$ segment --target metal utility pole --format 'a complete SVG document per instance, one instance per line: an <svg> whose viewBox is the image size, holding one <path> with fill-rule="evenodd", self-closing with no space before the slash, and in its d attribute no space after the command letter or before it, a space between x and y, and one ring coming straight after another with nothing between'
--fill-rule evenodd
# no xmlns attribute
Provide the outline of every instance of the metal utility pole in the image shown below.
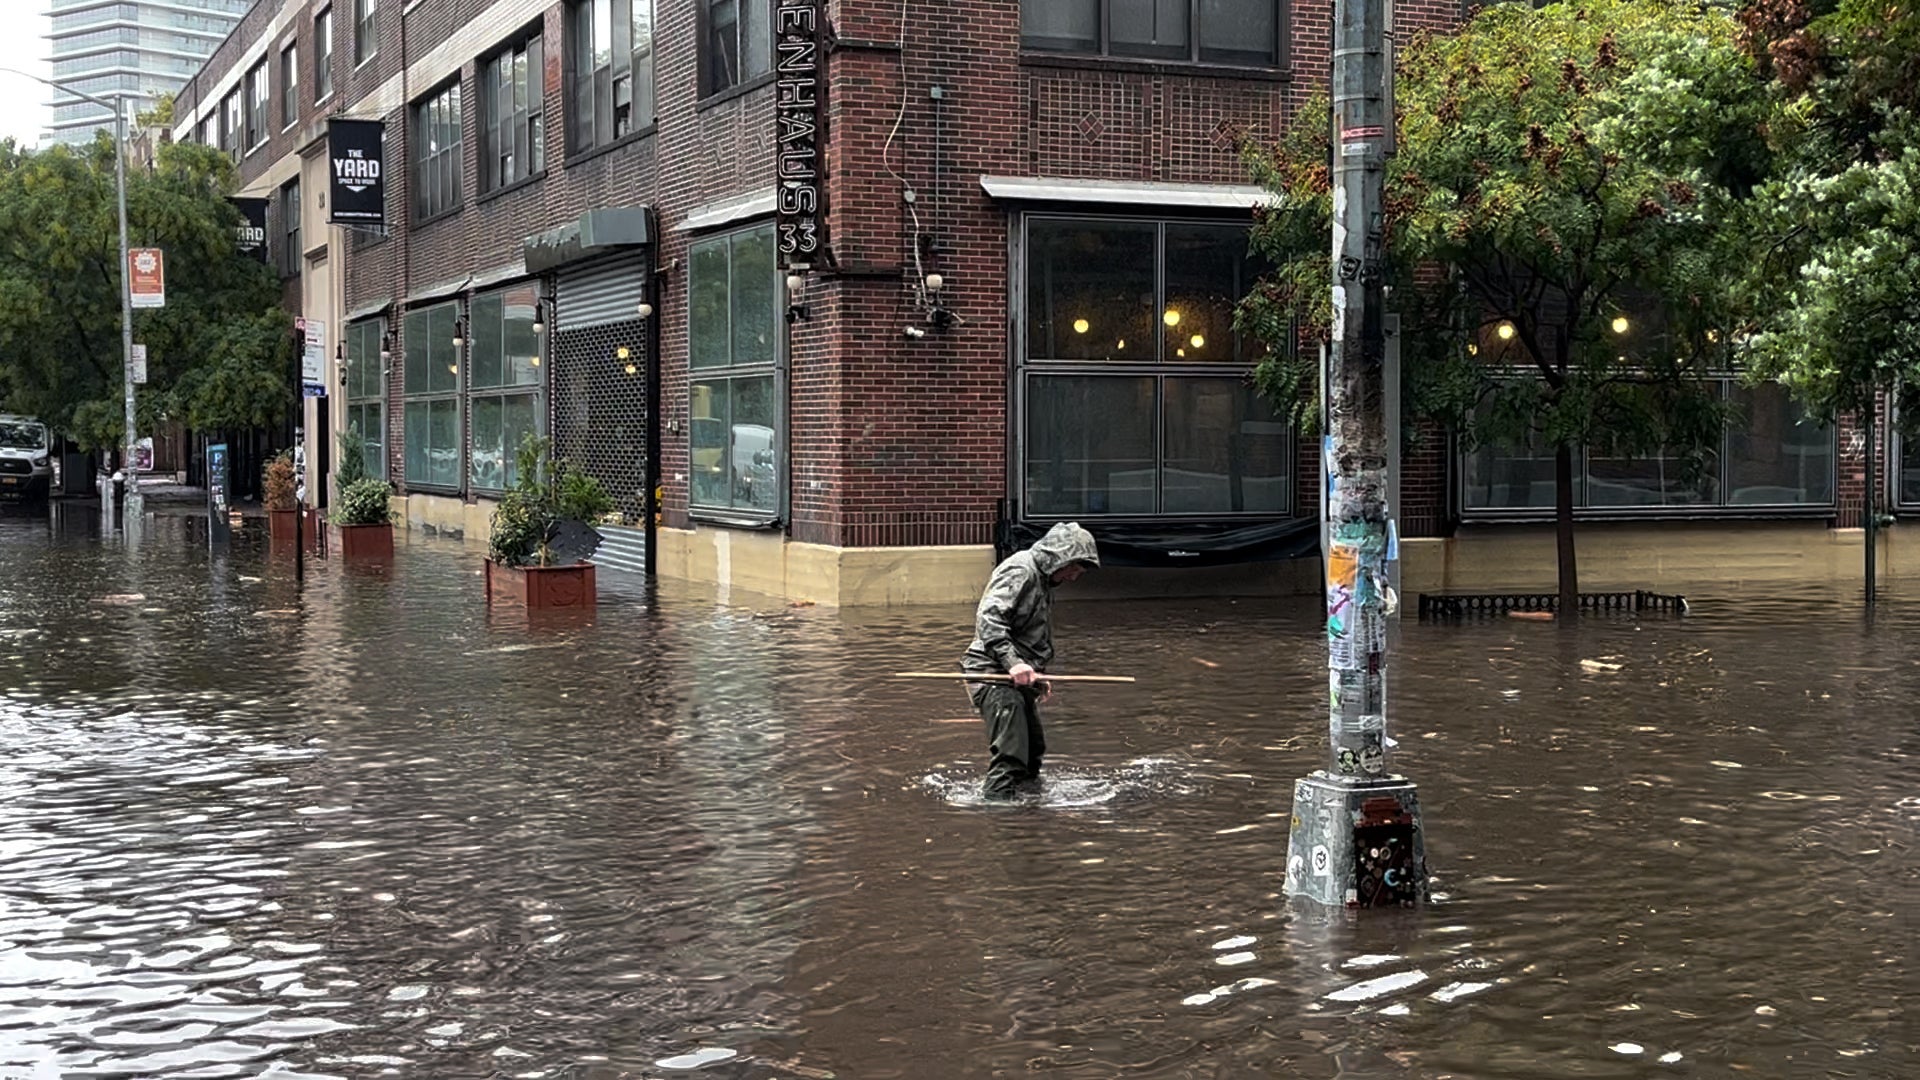
<svg viewBox="0 0 1920 1080"><path fill-rule="evenodd" d="M124 421L123 468L126 478L126 492L123 511L123 531L130 536L137 533L143 518L143 503L134 466L138 438L136 424L136 399L133 358L133 328L130 288L129 240L125 159L127 151L124 98L108 99L78 90L59 82L15 69L3 69L39 82L56 90L112 110L115 124L116 192L119 240L120 297L122 320Z"/></svg>
<svg viewBox="0 0 1920 1080"><path fill-rule="evenodd" d="M1295 782L1285 893L1329 905L1386 906L1420 902L1427 893L1423 835L1415 785L1387 769L1386 682L1391 564L1397 557L1397 537L1390 519L1390 428L1400 420L1387 414L1383 195L1385 162L1392 145L1393 112L1390 97L1389 0L1336 0L1332 71L1333 327L1326 386L1327 521L1325 559L1330 682L1330 754L1325 768Z"/></svg>

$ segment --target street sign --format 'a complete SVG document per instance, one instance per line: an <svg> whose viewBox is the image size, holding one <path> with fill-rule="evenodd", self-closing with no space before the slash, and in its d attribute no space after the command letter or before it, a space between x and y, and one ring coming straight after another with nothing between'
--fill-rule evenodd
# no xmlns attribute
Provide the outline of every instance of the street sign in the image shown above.
<svg viewBox="0 0 1920 1080"><path fill-rule="evenodd" d="M136 309L156 309L165 307L164 262L162 249L152 248L138 248L128 251L128 266L131 306Z"/></svg>
<svg viewBox="0 0 1920 1080"><path fill-rule="evenodd" d="M143 344L135 343L132 347L131 363L132 381L135 385L144 385L148 382L147 347Z"/></svg>
<svg viewBox="0 0 1920 1080"><path fill-rule="evenodd" d="M307 318L296 321L303 336L303 347L301 373L303 397L325 396L326 354L326 323L322 320Z"/></svg>
<svg viewBox="0 0 1920 1080"><path fill-rule="evenodd" d="M227 444L208 444L205 456L207 475L210 548L222 549L228 546L230 540L231 524L228 517L229 501L229 465Z"/></svg>

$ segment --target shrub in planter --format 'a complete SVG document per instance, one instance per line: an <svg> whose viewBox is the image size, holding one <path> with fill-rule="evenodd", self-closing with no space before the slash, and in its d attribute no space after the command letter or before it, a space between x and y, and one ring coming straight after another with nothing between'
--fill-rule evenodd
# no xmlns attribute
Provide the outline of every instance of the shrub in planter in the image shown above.
<svg viewBox="0 0 1920 1080"><path fill-rule="evenodd" d="M270 536L275 539L292 539L297 529L295 517L295 472L291 451L284 451L269 460L262 473L264 503L269 514Z"/></svg>
<svg viewBox="0 0 1920 1080"><path fill-rule="evenodd" d="M344 486L331 517L338 539L338 549L344 559L390 557L393 553L392 513L390 503L392 488L386 481L364 477Z"/></svg>
<svg viewBox="0 0 1920 1080"><path fill-rule="evenodd" d="M594 568L586 562L601 540L590 524L615 507L602 485L566 461L553 459L551 440L529 435L516 455L516 484L500 501L491 519L486 577L488 600L499 595L519 599L530 607L590 606L594 596Z"/></svg>

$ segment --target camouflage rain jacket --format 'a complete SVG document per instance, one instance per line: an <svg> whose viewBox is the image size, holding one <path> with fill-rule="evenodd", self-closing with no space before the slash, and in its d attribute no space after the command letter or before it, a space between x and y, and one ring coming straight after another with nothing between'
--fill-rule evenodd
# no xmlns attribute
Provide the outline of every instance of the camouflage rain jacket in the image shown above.
<svg viewBox="0 0 1920 1080"><path fill-rule="evenodd" d="M1052 572L1077 561L1098 568L1099 558L1094 537L1075 522L1056 524L1028 550L1013 554L997 566L979 604L976 617L976 637L964 656L962 670L1005 673L1020 661L1044 672L1053 658L1051 615ZM969 688L976 700L986 686L972 683Z"/></svg>

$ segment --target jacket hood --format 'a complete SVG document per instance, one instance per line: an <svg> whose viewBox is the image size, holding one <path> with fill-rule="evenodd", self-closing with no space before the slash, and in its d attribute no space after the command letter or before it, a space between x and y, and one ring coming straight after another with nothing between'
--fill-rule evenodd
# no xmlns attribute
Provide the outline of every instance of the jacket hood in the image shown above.
<svg viewBox="0 0 1920 1080"><path fill-rule="evenodd" d="M1033 544L1030 550L1037 570L1045 576L1071 563L1081 562L1097 568L1100 564L1095 538L1086 530L1075 522L1062 522L1056 524L1040 539Z"/></svg>

